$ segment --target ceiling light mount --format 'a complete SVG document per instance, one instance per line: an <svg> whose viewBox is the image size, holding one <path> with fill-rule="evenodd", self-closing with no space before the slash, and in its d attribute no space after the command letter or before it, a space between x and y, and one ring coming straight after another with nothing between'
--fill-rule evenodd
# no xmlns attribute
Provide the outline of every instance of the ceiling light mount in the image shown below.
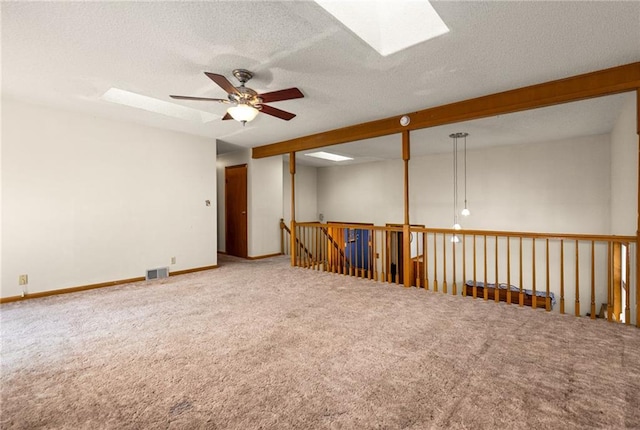
<svg viewBox="0 0 640 430"><path fill-rule="evenodd" d="M460 132L456 133L453 133L448 136L453 139L456 138L463 138L468 136L469 134L465 132Z"/></svg>
<svg viewBox="0 0 640 430"><path fill-rule="evenodd" d="M241 86L245 86L243 85L254 77L253 73L245 69L234 69L232 73L235 78L240 82L241 82Z"/></svg>

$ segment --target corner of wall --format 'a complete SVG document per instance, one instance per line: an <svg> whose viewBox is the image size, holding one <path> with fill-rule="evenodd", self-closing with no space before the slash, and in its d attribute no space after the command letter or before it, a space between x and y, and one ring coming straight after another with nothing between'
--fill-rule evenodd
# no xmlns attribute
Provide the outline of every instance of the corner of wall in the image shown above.
<svg viewBox="0 0 640 430"><path fill-rule="evenodd" d="M611 234L622 235L635 235L637 228L638 189L638 137L636 125L637 119L637 105L635 93L629 93L629 99L625 102L610 134L611 146Z"/></svg>

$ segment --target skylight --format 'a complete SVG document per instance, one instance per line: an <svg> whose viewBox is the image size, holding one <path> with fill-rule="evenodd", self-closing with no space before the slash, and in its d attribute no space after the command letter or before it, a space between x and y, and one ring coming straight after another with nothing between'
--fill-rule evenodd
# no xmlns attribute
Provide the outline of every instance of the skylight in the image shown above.
<svg viewBox="0 0 640 430"><path fill-rule="evenodd" d="M365 0L353 1L315 0L319 5L332 15L383 56L387 56L417 44L449 32L448 28L434 9L428 0Z"/></svg>
<svg viewBox="0 0 640 430"><path fill-rule="evenodd" d="M116 88L109 88L101 97L101 99L111 102L162 114L168 116L186 120L204 123L220 118L218 115L169 102Z"/></svg>
<svg viewBox="0 0 640 430"><path fill-rule="evenodd" d="M331 161L337 162L344 161L353 160L353 158L347 157L332 153L321 151L317 152L304 154L307 156L318 158Z"/></svg>

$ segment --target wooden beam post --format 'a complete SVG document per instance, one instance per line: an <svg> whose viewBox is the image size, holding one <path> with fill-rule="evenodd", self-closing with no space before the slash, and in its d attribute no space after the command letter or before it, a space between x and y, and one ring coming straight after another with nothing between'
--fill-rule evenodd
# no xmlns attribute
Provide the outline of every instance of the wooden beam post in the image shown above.
<svg viewBox="0 0 640 430"><path fill-rule="evenodd" d="M290 228L291 232L290 236L291 266L296 266L296 261L297 257L296 253L297 249L296 244L295 212L295 184L296 162L296 152L290 152L289 163L289 167L291 178L291 213Z"/></svg>
<svg viewBox="0 0 640 430"><path fill-rule="evenodd" d="M403 236L403 283L406 288L412 286L413 271L411 255L411 240L409 209L409 171L410 149L410 138L408 129L402 132L402 154L404 165L404 213Z"/></svg>

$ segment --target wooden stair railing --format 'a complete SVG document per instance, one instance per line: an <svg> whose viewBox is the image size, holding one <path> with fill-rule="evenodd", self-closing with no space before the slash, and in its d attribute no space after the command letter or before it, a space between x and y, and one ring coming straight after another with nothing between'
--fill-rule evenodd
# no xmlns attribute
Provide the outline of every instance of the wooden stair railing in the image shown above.
<svg viewBox="0 0 640 430"><path fill-rule="evenodd" d="M340 264L339 265L341 270L347 269L348 270L351 266L351 262L345 254L343 250L330 233L329 234L328 228L324 227L320 227L320 231L328 240L331 244L338 252L340 258L338 259Z"/></svg>
<svg viewBox="0 0 640 430"><path fill-rule="evenodd" d="M285 223L283 219L280 219L280 244L281 254L284 255L289 255L290 253L287 244L291 243L290 242L289 240L291 231L290 230ZM285 231L289 236L285 238Z"/></svg>
<svg viewBox="0 0 640 430"><path fill-rule="evenodd" d="M281 236L281 254L286 255L285 250L285 243L289 243L285 239L285 231L290 237L291 231L282 218L280 220ZM307 258L313 259L313 255L301 241L297 236L296 238L297 248L304 252Z"/></svg>
<svg viewBox="0 0 640 430"><path fill-rule="evenodd" d="M338 258L335 264L337 270L341 273L348 271L352 264L348 256L346 256L338 241L332 235L327 227L323 227L318 222L318 231L327 241L333 249L337 251ZM314 255L303 241L304 235L296 235L296 245L302 254L302 260L313 263L312 265L328 264L328 255L321 255L326 253L322 247L317 247L318 254L314 259ZM291 231L283 219L280 219L281 238L281 254L286 255L290 255L290 239Z"/></svg>
<svg viewBox="0 0 640 430"><path fill-rule="evenodd" d="M459 295L457 287L461 287L462 295L487 300L501 301L551 311L555 301L559 306L559 314L571 313L578 317L601 318L620 323L631 325L633 298L638 290L637 275L630 270L633 255L637 250L633 236L621 236L557 233L540 233L480 230L463 230L412 228L412 232L418 235L420 246L418 256L414 258L414 277L418 286L438 292L440 279L441 292L447 294L447 285L453 286L451 294ZM636 312L640 312L640 304L636 303Z"/></svg>
<svg viewBox="0 0 640 430"><path fill-rule="evenodd" d="M640 304L633 300L638 290L638 275L631 270L633 258L638 251L635 236L620 236L562 233L542 233L482 230L458 230L410 226L410 234L415 235L410 253L398 254L399 242L390 240L394 234L404 232L397 226L368 226L363 229L363 224L304 222L295 224L299 256L296 265L317 270L321 270L396 284L404 283L398 273L399 259L410 259L409 270L404 272L411 285L435 292L524 306L594 319L605 318L609 321L631 325L634 305L636 312L640 312ZM368 237L358 242L345 235L344 240L349 247L343 247L342 236L348 229L369 231ZM283 236L289 229L282 223Z"/></svg>

